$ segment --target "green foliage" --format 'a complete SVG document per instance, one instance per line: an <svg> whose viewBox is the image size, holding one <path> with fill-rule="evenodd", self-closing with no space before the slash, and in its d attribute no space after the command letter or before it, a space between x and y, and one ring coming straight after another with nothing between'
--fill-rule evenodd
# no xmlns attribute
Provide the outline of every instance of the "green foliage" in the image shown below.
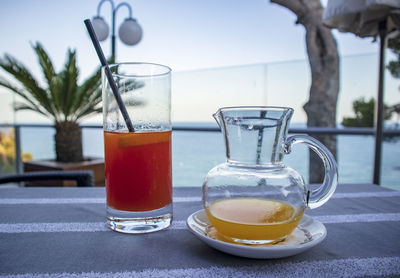
<svg viewBox="0 0 400 278"><path fill-rule="evenodd" d="M44 76L46 87L41 87L39 83L26 67L19 61L6 53L0 60L0 67L13 76L18 82L18 86L9 82L0 76L0 85L9 89L23 98L25 101L15 103L15 110L29 110L34 111L52 119L56 122L62 122L66 121L75 122L84 117L101 111L100 103L101 101L101 91L100 84L101 68L97 69L95 73L88 78L79 86L78 83L79 71L76 64L76 51L68 49L66 60L63 68L60 72L56 73L50 58L39 42L32 46L38 58L39 63Z"/></svg>
<svg viewBox="0 0 400 278"><path fill-rule="evenodd" d="M390 72L391 72L392 76L396 78L400 78L400 37L397 37L399 38L389 40L388 44L388 48L392 50L392 52L397 58L397 60L390 61L387 67Z"/></svg>
<svg viewBox="0 0 400 278"><path fill-rule="evenodd" d="M350 127L374 127L374 122L375 100L376 99L372 98L368 101L363 98L353 101L353 110L355 114L355 117L344 117L342 123L343 126ZM392 113L387 105L384 105L384 119L386 120L390 119Z"/></svg>
<svg viewBox="0 0 400 278"><path fill-rule="evenodd" d="M400 36L396 37L398 38L390 39L388 42L388 48L392 50L393 54L397 57L397 60L390 61L388 65L387 66L388 69L391 73L394 78L400 78ZM389 107L390 114L391 113L397 114L397 117L400 118L400 103L399 103Z"/></svg>
<svg viewBox="0 0 400 278"><path fill-rule="evenodd" d="M353 104L353 110L355 114L355 117L344 117L342 122L343 126L352 127L374 127L374 121L375 101L372 97L368 102L363 98L359 99L354 101ZM400 37L389 40L388 44L388 48L392 50L393 54L397 57L397 60L390 61L387 68L394 78L400 78ZM384 104L384 120L389 120L394 113L400 116L400 104L396 104L389 106Z"/></svg>

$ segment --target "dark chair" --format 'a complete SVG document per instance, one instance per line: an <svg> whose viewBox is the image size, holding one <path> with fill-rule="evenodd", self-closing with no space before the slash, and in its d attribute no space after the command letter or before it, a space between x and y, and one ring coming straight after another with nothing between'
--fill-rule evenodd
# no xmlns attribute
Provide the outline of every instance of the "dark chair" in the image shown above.
<svg viewBox="0 0 400 278"><path fill-rule="evenodd" d="M77 182L77 187L94 187L94 182L93 173L90 171L39 171L37 172L31 172L20 174L15 174L0 176L0 184L8 183L13 182L38 181L64 180L73 180Z"/></svg>

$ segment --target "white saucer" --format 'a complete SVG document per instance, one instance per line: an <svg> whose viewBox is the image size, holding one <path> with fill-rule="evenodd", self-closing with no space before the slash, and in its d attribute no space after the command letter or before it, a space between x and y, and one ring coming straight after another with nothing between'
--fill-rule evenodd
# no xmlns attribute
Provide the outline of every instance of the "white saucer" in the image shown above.
<svg viewBox="0 0 400 278"><path fill-rule="evenodd" d="M250 258L267 259L287 257L298 254L307 250L322 242L328 232L323 224L307 215L304 215L299 225L287 239L281 242L274 244L266 244L253 246L249 245L245 245L227 242L211 237L215 232L212 231L213 228L208 219L204 210L199 210L188 217L187 221L187 225L191 232L201 240L212 247L223 252L238 256Z"/></svg>

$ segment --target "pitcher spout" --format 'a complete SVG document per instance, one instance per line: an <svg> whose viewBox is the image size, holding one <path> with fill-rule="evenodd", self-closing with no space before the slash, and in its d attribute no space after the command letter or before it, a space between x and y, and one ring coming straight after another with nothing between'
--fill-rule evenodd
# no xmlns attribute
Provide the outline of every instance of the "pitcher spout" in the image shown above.
<svg viewBox="0 0 400 278"><path fill-rule="evenodd" d="M218 110L218 111L213 114L213 116L220 128L222 129L222 116L221 109Z"/></svg>

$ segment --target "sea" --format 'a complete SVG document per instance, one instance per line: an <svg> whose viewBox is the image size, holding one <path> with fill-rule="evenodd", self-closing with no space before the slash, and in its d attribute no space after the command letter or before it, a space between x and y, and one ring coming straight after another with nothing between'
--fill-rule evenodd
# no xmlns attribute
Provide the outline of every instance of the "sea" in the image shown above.
<svg viewBox="0 0 400 278"><path fill-rule="evenodd" d="M201 187L206 174L215 166L226 161L223 138L221 132L174 131L172 135L173 187ZM372 183L374 152L374 136L354 135L338 135L337 141L338 145L337 157L339 176L339 183ZM55 159L54 138L55 129L51 128L32 128L26 127L21 129L21 137L22 151L31 153L34 159ZM381 185L385 187L400 190L400 137L383 141L383 150L381 174ZM103 133L100 128L83 128L83 151L85 156L104 157ZM293 147L291 154L286 155L283 162L288 166L297 170L308 182L308 159L309 153L307 147L298 144ZM174 126L214 127L218 126L210 123L179 123ZM304 127L304 124L292 124L291 127Z"/></svg>

